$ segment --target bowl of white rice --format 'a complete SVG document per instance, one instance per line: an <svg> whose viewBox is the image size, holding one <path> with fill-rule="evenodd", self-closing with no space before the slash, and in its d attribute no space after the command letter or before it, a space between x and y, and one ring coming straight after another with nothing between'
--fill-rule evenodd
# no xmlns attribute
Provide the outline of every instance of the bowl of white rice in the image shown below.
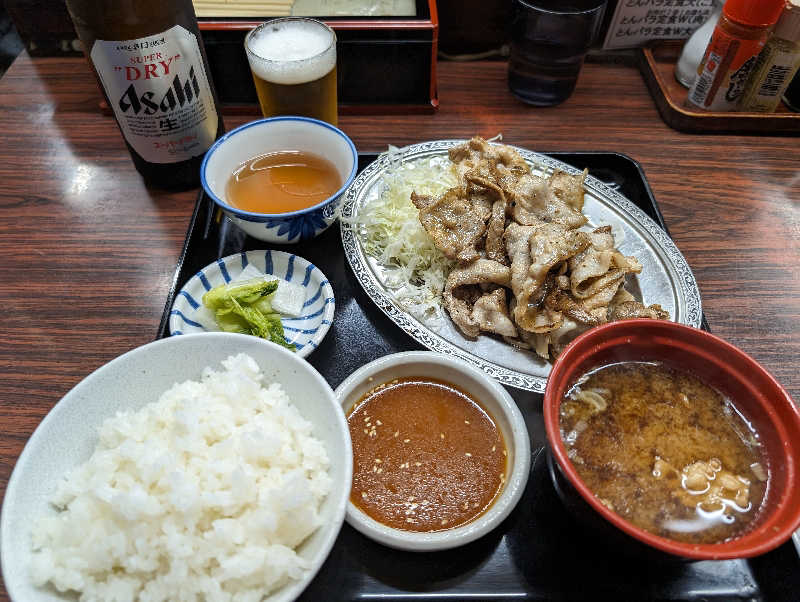
<svg viewBox="0 0 800 602"><path fill-rule="evenodd" d="M330 386L310 364L284 348L259 338L231 333L207 333L163 339L135 349L97 369L66 394L50 411L28 441L9 480L0 518L0 556L6 588L12 599L29 602L72 600L291 600L299 596L323 564L342 526L353 474L351 443L346 420Z"/></svg>

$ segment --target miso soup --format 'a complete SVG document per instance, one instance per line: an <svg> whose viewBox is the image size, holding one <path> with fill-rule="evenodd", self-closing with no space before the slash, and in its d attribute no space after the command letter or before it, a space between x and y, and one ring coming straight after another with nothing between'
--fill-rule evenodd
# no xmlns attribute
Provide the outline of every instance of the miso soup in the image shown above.
<svg viewBox="0 0 800 602"><path fill-rule="evenodd" d="M659 536L690 543L717 543L739 536L748 530L759 512L767 490L768 466L761 450L758 434L729 399L691 374L673 369L661 363L628 362L605 366L586 374L566 394L560 408L560 429L569 457L581 478L604 505L636 526Z"/></svg>

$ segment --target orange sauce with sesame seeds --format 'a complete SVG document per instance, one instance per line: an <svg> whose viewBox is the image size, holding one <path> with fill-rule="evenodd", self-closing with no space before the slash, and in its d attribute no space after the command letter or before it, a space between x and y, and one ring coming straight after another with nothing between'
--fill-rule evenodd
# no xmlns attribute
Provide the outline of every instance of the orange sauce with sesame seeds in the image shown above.
<svg viewBox="0 0 800 602"><path fill-rule="evenodd" d="M445 530L470 522L487 510L499 493L505 480L507 453L503 438L492 417L469 395L450 383L428 378L411 377L391 381L375 387L355 404L348 416L354 459L351 501L374 520L394 528L411 531L426 532Z"/></svg>

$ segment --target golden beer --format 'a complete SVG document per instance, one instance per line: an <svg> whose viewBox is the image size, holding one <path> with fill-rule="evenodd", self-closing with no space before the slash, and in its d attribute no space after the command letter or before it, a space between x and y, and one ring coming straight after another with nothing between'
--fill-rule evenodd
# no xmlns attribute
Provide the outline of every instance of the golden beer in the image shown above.
<svg viewBox="0 0 800 602"><path fill-rule="evenodd" d="M298 18L285 18L266 22L249 32L245 40L245 47L262 112L265 117L281 115L297 115L311 117L336 125L338 121L336 59L336 36L332 29L323 23L312 19Z"/></svg>

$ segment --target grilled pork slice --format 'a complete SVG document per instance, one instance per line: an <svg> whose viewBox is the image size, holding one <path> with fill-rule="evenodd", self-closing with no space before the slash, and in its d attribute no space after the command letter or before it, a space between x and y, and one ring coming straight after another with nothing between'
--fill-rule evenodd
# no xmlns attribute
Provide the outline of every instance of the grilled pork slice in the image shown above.
<svg viewBox="0 0 800 602"><path fill-rule="evenodd" d="M508 286L510 279L510 268L489 259L481 258L468 265L455 267L448 276L443 295L443 304L453 321L466 336L476 337L481 330L516 336L516 330L510 320L505 299L505 290L496 286Z"/></svg>
<svg viewBox="0 0 800 602"><path fill-rule="evenodd" d="M476 213L464 187L453 187L437 198L412 192L411 201L419 210L419 218L422 225L438 249L449 258L464 263L469 263L479 257L477 246L486 231L486 224L482 216Z"/></svg>

